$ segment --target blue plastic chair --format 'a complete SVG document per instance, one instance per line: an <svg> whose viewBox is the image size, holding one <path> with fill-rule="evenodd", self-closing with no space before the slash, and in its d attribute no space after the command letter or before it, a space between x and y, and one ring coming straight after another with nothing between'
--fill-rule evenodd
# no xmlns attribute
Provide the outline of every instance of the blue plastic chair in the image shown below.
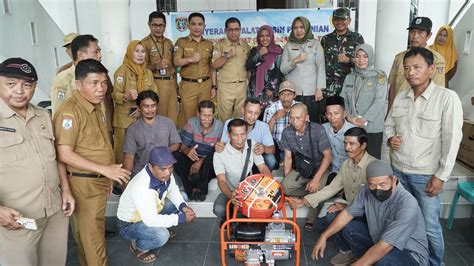
<svg viewBox="0 0 474 266"><path fill-rule="evenodd" d="M450 214L448 220L447 227L450 231L452 229L453 221L455 214L455 213L459 198L459 196L461 196L467 200L474 203L474 182L460 182L462 183L458 183L456 192L453 199L452 205L450 210Z"/></svg>

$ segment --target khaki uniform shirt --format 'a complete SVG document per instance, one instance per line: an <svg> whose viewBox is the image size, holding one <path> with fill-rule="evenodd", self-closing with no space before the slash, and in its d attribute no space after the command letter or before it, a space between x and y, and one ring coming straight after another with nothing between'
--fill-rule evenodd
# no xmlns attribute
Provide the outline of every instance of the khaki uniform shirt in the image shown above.
<svg viewBox="0 0 474 266"><path fill-rule="evenodd" d="M135 100L124 101L124 95L128 94L130 90L135 90L139 93L144 90L152 90L158 94L157 88L153 78L153 73L148 69L146 73L144 79L144 87L141 91L137 89L137 77L126 65L121 65L117 70L114 75L114 87L112 95L115 103L115 107L113 121L113 126L120 128L129 128L127 127L137 119L130 116L130 111L132 106L136 107Z"/></svg>
<svg viewBox="0 0 474 266"><path fill-rule="evenodd" d="M175 68L173 64L173 44L171 40L165 37L161 42L154 39L150 34L141 41L145 48L148 60L148 65L154 65L159 63L163 58L168 60L170 62L166 70L166 75L162 76L167 76L174 77L175 73ZM154 77L162 77L160 74L160 69L153 72Z"/></svg>
<svg viewBox="0 0 474 266"><path fill-rule="evenodd" d="M399 136L403 139L399 151L390 150L390 154L392 166L405 173L429 175L434 175L439 179L444 181L448 180L454 165L462 136L463 114L461 102L456 92L430 82L429 86L415 101L413 89L402 91L396 97L385 123L385 131L387 138Z"/></svg>
<svg viewBox="0 0 474 266"><path fill-rule="evenodd" d="M176 42L174 49L174 58L189 58L194 56L194 53L200 53L200 61L196 63L191 63L181 67L180 74L183 77L193 79L197 79L206 77L210 77L211 69L211 60L213 48L213 44L208 40L202 37L200 42L195 41L191 36L179 38Z"/></svg>
<svg viewBox="0 0 474 266"><path fill-rule="evenodd" d="M74 151L83 157L100 164L105 165L111 165L114 161L113 149L107 128L106 117L102 112L100 104L94 105L89 102L75 90L72 97L66 100L55 115L54 121L56 141L56 145L66 145L74 147ZM67 165L67 172L86 173L91 173L86 171Z"/></svg>
<svg viewBox="0 0 474 266"><path fill-rule="evenodd" d="M53 116L55 114L61 104L68 98L72 95L73 90L75 90L75 65L73 64L69 68L57 74L54 78L52 82L51 96L52 112Z"/></svg>
<svg viewBox="0 0 474 266"><path fill-rule="evenodd" d="M65 64L58 68L56 74L58 74L63 71L68 69L69 68L73 65L74 65L74 62L72 61L70 62Z"/></svg>
<svg viewBox="0 0 474 266"><path fill-rule="evenodd" d="M404 73L403 59L408 50L406 50L396 55L389 75L388 81L389 85L395 89L396 94L401 91L410 88L410 86L405 78ZM445 85L445 61L442 55L436 51L425 47L429 50L434 54L434 61L435 69L433 73L432 73L430 77L435 83L444 87Z"/></svg>
<svg viewBox="0 0 474 266"><path fill-rule="evenodd" d="M61 196L59 186L60 181L58 173L52 123L49 113L45 109L29 104L25 120L19 116L0 98L0 206L16 209L25 217L37 219L52 215L61 210Z"/></svg>
<svg viewBox="0 0 474 266"><path fill-rule="evenodd" d="M227 83L231 83L245 81L247 80L247 71L245 66L250 50L250 48L248 44L241 40L239 40L238 44L235 48L236 55L228 59L225 63L219 70L217 78L219 82ZM233 46L231 42L227 38L215 44L212 59L212 63L218 59L224 56L224 54L230 51Z"/></svg>
<svg viewBox="0 0 474 266"><path fill-rule="evenodd" d="M343 188L347 202L351 202L356 196L362 187L367 183L366 178L366 169L368 164L377 159L365 152L361 160L358 164L354 164L353 160L349 158L343 164L337 175L330 184L326 186L318 192L311 194L309 194L304 197L310 204L314 208L318 206L318 204L334 196Z"/></svg>

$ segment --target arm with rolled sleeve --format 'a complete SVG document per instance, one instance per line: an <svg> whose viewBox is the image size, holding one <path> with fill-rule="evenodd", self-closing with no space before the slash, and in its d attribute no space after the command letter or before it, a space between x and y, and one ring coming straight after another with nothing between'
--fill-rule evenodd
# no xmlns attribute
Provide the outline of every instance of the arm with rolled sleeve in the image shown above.
<svg viewBox="0 0 474 266"><path fill-rule="evenodd" d="M287 43L283 50L280 68L280 71L285 75L289 74L296 66L292 64L293 59L290 58L289 43Z"/></svg>
<svg viewBox="0 0 474 266"><path fill-rule="evenodd" d="M342 176L341 171L333 180L330 184L326 186L321 190L315 193L309 194L304 197L313 208L316 208L320 202L322 202L334 196L342 189L343 189Z"/></svg>
<svg viewBox="0 0 474 266"><path fill-rule="evenodd" d="M440 166L434 175L442 181L447 181L454 166L459 147L462 137L463 114L462 105L458 95L453 91L447 90L449 97L446 97L446 103L444 107L442 115L441 144L441 152L442 152L439 164Z"/></svg>
<svg viewBox="0 0 474 266"><path fill-rule="evenodd" d="M359 114L361 115L370 123L374 123L376 118L379 116L380 112L383 112L383 109L387 95L387 84L386 77L385 73L382 73L378 75L377 81L376 83L377 85L375 89L376 90L375 94L375 98L371 106L364 114ZM383 84L380 84L380 78L382 74L383 76Z"/></svg>

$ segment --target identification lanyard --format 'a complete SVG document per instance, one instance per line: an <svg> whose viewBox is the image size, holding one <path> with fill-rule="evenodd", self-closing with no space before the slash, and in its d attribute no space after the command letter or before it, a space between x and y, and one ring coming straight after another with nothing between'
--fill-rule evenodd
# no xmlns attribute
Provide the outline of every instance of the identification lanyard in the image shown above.
<svg viewBox="0 0 474 266"><path fill-rule="evenodd" d="M164 49L164 39L162 43L162 48L160 52L160 48L159 50L158 46L154 38L153 37L152 35L151 38L153 41L160 57L160 61L161 60L163 59Z"/></svg>

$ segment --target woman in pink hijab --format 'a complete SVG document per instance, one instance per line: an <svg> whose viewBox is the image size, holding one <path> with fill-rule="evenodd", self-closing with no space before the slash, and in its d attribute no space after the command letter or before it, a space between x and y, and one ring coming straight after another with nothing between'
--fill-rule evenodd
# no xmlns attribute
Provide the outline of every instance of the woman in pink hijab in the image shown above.
<svg viewBox="0 0 474 266"><path fill-rule="evenodd" d="M263 115L263 110L278 98L278 88L284 76L280 71L281 53L282 55L283 50L279 45L275 44L274 37L274 33L271 26L267 25L264 25L259 28L257 35L257 40L258 46L251 49L250 54L247 60L246 65L247 70L251 72L247 96L250 98L254 98L260 100Z"/></svg>

